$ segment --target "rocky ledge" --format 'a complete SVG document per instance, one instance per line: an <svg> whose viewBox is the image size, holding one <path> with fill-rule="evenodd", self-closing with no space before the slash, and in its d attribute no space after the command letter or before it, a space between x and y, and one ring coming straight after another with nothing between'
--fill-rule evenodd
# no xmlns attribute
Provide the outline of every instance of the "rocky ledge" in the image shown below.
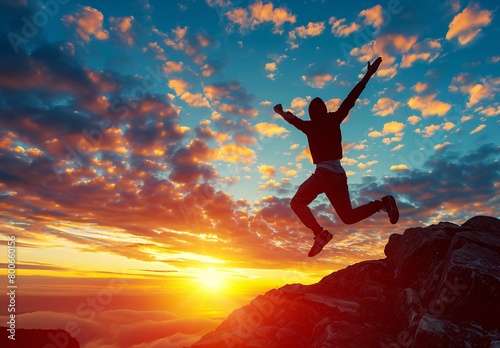
<svg viewBox="0 0 500 348"><path fill-rule="evenodd" d="M225 347L286 347L337 348L402 347L421 348L434 347L471 347L500 348L500 219L484 216L477 216L460 225L444 222L423 228L409 228L402 234L392 234L385 248L386 259L358 263L324 277L320 282L310 285L294 284L275 289L257 297L248 305L234 311L219 327L203 336L192 348Z"/></svg>

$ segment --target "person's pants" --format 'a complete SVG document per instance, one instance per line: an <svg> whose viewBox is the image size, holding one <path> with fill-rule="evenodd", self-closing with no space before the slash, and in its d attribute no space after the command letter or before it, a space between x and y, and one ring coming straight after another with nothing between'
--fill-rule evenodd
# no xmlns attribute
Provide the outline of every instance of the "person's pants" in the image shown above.
<svg viewBox="0 0 500 348"><path fill-rule="evenodd" d="M350 200L347 182L347 177L345 173L336 173L324 168L317 168L315 172L301 185L290 203L292 209L306 227L312 230L315 235L323 230L312 213L308 206L319 194L325 193L341 220L346 224L353 224L369 217L380 210L382 207L382 201L372 201L366 204L353 209Z"/></svg>

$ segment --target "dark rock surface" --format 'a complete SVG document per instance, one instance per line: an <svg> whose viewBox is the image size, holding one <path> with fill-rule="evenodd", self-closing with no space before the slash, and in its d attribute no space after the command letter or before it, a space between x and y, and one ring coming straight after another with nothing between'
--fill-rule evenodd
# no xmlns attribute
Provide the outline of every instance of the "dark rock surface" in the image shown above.
<svg viewBox="0 0 500 348"><path fill-rule="evenodd" d="M362 262L333 273L312 285L295 284L272 290L256 298L248 305L234 311L219 327L203 336L193 347L199 348L218 347L234 347L305 348L350 347L354 348L389 347L433 348L440 347L471 347L500 348L500 219L478 215L461 225L445 222L423 228L410 228L401 235L392 234L385 248L386 259Z"/></svg>

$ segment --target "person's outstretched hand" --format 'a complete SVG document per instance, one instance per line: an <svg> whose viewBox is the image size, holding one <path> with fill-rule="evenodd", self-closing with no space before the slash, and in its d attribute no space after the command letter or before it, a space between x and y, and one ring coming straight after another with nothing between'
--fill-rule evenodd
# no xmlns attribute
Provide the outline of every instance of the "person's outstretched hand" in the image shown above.
<svg viewBox="0 0 500 348"><path fill-rule="evenodd" d="M282 104L278 104L276 105L275 105L273 109L274 109L275 112L281 115L283 113L283 109Z"/></svg>
<svg viewBox="0 0 500 348"><path fill-rule="evenodd" d="M383 58L379 57L371 64L370 62L366 63L368 64L367 71L367 72L370 76L372 75L376 72L382 61L382 59Z"/></svg>
<svg viewBox="0 0 500 348"><path fill-rule="evenodd" d="M292 121L295 117L290 111L284 112L283 108L281 104L278 104L273 107L274 111L280 115L286 120L288 121Z"/></svg>

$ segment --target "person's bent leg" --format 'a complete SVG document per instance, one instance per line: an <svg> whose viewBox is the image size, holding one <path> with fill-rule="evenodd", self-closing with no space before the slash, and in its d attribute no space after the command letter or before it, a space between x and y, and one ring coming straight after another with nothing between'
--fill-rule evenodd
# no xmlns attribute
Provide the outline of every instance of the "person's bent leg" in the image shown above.
<svg viewBox="0 0 500 348"><path fill-rule="evenodd" d="M314 174L306 180L303 184L301 184L297 192L291 200L290 205L292 209L302 222L305 226L312 230L315 236L323 230L323 229L319 224L308 206L319 194L323 192L320 183L316 179Z"/></svg>
<svg viewBox="0 0 500 348"><path fill-rule="evenodd" d="M372 201L364 205L362 205L353 209L350 198L347 182L347 178L345 174L334 174L335 178L325 193L342 221L346 224L354 224L371 216L382 208L383 205L381 201Z"/></svg>

